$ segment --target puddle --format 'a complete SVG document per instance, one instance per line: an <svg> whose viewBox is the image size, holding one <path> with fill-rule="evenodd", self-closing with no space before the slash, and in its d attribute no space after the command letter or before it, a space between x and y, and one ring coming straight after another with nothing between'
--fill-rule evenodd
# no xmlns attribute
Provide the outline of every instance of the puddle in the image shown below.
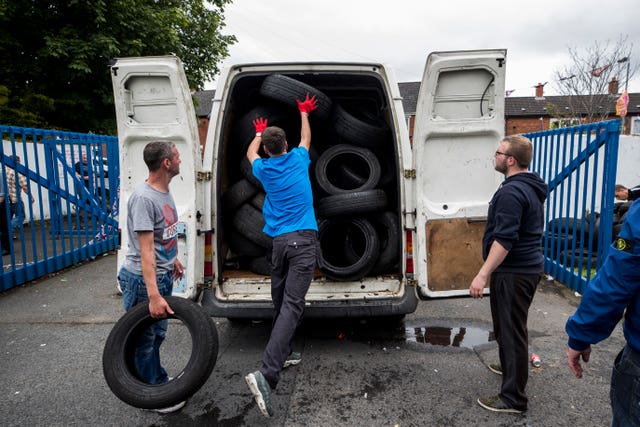
<svg viewBox="0 0 640 427"><path fill-rule="evenodd" d="M454 327L432 326L427 326L423 327L405 327L405 341L437 346L445 346L468 348L472 349L476 346L490 342L495 340L493 332L485 329L474 327Z"/></svg>

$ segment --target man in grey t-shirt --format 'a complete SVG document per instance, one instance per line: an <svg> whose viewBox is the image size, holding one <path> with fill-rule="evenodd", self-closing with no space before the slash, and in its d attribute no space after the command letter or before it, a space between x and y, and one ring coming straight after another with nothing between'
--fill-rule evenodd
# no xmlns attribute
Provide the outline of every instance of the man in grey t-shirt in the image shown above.
<svg viewBox="0 0 640 427"><path fill-rule="evenodd" d="M174 278L179 279L183 274L183 266L177 258L177 235L178 215L174 200L169 191L169 184L172 178L180 173L180 156L174 144L164 141L156 141L146 145L143 152L143 158L149 170L148 178L145 182L138 185L128 201L127 229L129 240L129 245L124 264L118 274L118 279L122 288L124 307L127 311L137 304L148 301L150 314L154 319L162 319L173 312L164 297L171 294ZM166 334L167 320L161 320L154 323L145 333L135 351L135 366L141 379L148 384L162 384L169 380L167 373L161 365L159 348ZM161 413L173 412L183 407L186 402L182 402L172 407L156 410Z"/></svg>

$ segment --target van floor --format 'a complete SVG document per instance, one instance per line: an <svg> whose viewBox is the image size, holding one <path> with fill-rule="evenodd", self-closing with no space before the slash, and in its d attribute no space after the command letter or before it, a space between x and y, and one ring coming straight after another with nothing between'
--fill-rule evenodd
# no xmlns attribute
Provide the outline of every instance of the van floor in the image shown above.
<svg viewBox="0 0 640 427"><path fill-rule="evenodd" d="M238 278L265 278L270 276L267 276L255 273L249 270L235 269L231 269L229 270L223 270L223 277L231 279ZM320 270L316 269L314 273L314 279L316 279L324 276Z"/></svg>

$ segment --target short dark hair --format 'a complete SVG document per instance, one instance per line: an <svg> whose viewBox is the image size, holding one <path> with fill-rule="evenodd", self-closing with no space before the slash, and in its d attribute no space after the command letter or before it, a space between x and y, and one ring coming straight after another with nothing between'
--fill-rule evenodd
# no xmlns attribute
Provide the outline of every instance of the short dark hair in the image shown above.
<svg viewBox="0 0 640 427"><path fill-rule="evenodd" d="M533 145L530 139L521 135L510 135L501 139L509 144L509 155L515 158L519 166L526 169L531 163L533 154Z"/></svg>
<svg viewBox="0 0 640 427"><path fill-rule="evenodd" d="M262 133L262 144L266 147L270 154L275 155L282 154L285 148L286 135L283 129L275 126L270 126L265 129Z"/></svg>
<svg viewBox="0 0 640 427"><path fill-rule="evenodd" d="M150 171L153 172L159 169L161 164L164 159L172 159L173 157L172 149L175 145L174 143L167 141L154 141L149 143L144 147L143 156L144 161Z"/></svg>

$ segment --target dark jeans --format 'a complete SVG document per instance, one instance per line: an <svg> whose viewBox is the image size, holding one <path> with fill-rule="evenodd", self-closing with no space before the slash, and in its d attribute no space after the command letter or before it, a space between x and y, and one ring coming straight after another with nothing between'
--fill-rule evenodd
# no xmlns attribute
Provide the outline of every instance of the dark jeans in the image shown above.
<svg viewBox="0 0 640 427"><path fill-rule="evenodd" d="M168 381L168 376L160 361L160 347L166 336L168 323L166 319L154 322L141 337L135 351L134 362L140 379L147 384L161 384ZM127 312L137 304L148 301L147 289L142 276L131 272L122 267L117 277L122 290L124 308ZM162 296L168 296L172 294L173 278L173 271L162 274L157 274L156 278L159 291Z"/></svg>
<svg viewBox="0 0 640 427"><path fill-rule="evenodd" d="M527 321L529 308L532 301L540 278L539 274L494 273L491 275L490 292L490 301L494 332L499 348L499 356L502 369L502 383L500 395L501 399L513 408L520 410L526 410L528 401L525 391L529 373L528 336Z"/></svg>
<svg viewBox="0 0 640 427"><path fill-rule="evenodd" d="M292 350L294 334L303 314L305 303L305 297L313 277L316 262L317 250L317 232L310 230L302 230L277 236L273 239L271 285L271 291L274 308L274 315L270 337L263 356L261 371L271 388L275 388L280 378L280 372L286 359Z"/></svg>
<svg viewBox="0 0 640 427"><path fill-rule="evenodd" d="M640 426L640 353L635 351L627 344L618 355L615 361L612 373L610 395L613 416L612 427Z"/></svg>

